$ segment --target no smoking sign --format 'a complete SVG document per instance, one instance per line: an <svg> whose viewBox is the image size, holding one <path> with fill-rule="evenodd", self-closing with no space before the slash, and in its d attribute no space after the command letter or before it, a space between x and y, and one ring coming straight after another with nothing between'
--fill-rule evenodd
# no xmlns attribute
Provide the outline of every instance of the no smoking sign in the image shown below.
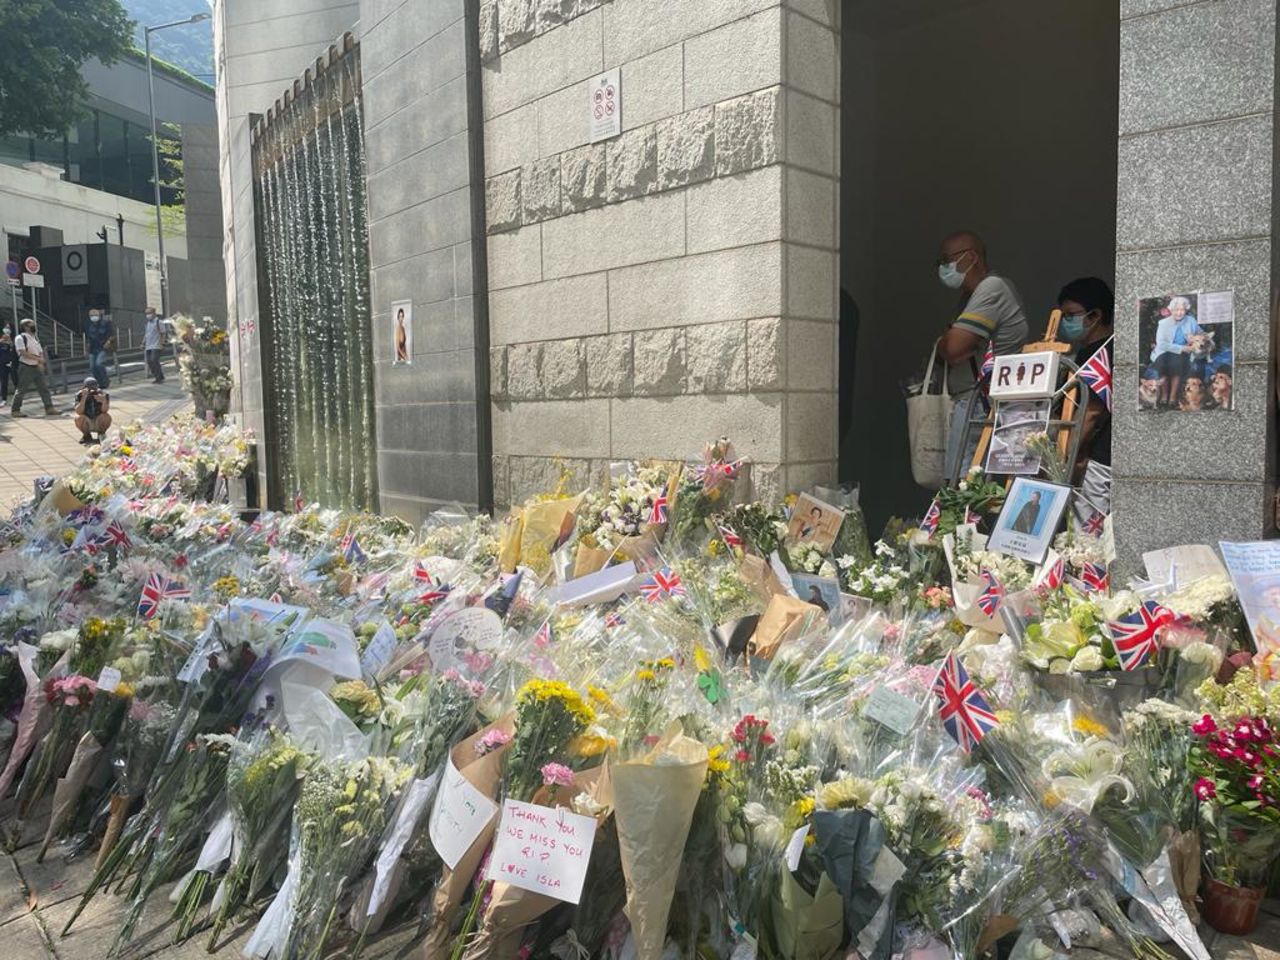
<svg viewBox="0 0 1280 960"><path fill-rule="evenodd" d="M615 68L589 81L590 139L593 143L619 135L622 131L621 120L621 99L620 68Z"/></svg>

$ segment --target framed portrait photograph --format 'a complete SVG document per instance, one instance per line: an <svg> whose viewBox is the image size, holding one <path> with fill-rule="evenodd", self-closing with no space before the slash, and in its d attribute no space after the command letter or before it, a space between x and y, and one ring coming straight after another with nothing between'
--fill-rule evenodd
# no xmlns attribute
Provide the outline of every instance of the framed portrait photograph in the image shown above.
<svg viewBox="0 0 1280 960"><path fill-rule="evenodd" d="M788 526L788 544L811 544L823 553L828 553L834 544L845 516L845 512L808 494L801 494L796 502Z"/></svg>
<svg viewBox="0 0 1280 960"><path fill-rule="evenodd" d="M838 582L835 578L824 578L812 575L793 573L791 577L792 584L798 598L817 607L825 612L829 623L835 625L843 621L844 606Z"/></svg>
<svg viewBox="0 0 1280 960"><path fill-rule="evenodd" d="M1139 299L1138 407L1141 412L1175 412L1229 411L1233 409L1234 315L1234 291L1176 293Z"/></svg>
<svg viewBox="0 0 1280 960"><path fill-rule="evenodd" d="M990 474L1035 476L1041 467L1041 457L1028 449L1027 442L1034 435L1046 432L1049 420L1051 400L1033 400L1029 401L998 401L986 464L986 472Z"/></svg>
<svg viewBox="0 0 1280 960"><path fill-rule="evenodd" d="M413 332L412 321L413 305L411 300L404 300L391 303L392 344L393 348L393 365L408 365L412 363L413 349Z"/></svg>
<svg viewBox="0 0 1280 960"><path fill-rule="evenodd" d="M1018 476L1012 484L987 545L987 549L1011 555L1037 565L1043 563L1047 554L1071 495L1071 487Z"/></svg>

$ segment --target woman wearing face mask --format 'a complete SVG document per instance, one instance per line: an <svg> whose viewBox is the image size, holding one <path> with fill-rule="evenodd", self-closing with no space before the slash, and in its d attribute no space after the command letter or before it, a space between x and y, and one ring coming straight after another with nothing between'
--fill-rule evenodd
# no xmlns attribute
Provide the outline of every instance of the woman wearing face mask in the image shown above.
<svg viewBox="0 0 1280 960"><path fill-rule="evenodd" d="M1109 362L1113 359L1113 341L1108 342L1113 334L1114 310L1114 296L1110 287L1098 277L1075 279L1063 287L1057 299L1062 315L1057 336L1076 348L1074 359L1078 367L1086 362L1101 348L1106 349ZM1090 390L1086 389L1088 403L1077 460L1077 471L1081 473L1089 460L1108 466L1111 462L1111 416L1104 403Z"/></svg>

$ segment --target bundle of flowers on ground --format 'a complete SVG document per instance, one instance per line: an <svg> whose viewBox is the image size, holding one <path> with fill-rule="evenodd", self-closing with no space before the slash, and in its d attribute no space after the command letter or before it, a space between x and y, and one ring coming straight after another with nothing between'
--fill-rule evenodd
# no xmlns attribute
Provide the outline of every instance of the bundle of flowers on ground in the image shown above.
<svg viewBox="0 0 1280 960"><path fill-rule="evenodd" d="M590 490L554 489L498 520L442 512L416 530L396 519L295 504L292 512L243 513L208 500L209 479L245 470L248 438L186 417L161 427L126 429L5 525L0 560L0 705L8 718L0 792L17 792L5 835L20 844L35 823L44 857L92 856L96 872L60 934L74 938L84 909L98 897L124 898L116 950L130 943L145 909L168 891L176 942L201 934L215 951L235 927L252 925L246 955L279 960L362 953L375 938L403 928L424 960L626 957L772 958L1045 956L1080 945L1123 957L1207 956L1196 921L1240 930L1272 874L1280 847L1280 691L1258 667L1229 582L1217 577L1112 590L1103 546L1073 530L1036 567L996 549L982 534L1004 491L976 473L914 525L896 521L870 546L853 491L816 489L771 505L751 499L750 466L723 438L686 462L620 464Z"/></svg>

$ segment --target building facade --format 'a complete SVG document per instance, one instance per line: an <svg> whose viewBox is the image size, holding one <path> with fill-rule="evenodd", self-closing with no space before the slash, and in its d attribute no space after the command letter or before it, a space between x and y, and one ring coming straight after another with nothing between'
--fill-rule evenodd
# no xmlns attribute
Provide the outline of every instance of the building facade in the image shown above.
<svg viewBox="0 0 1280 960"><path fill-rule="evenodd" d="M1036 334L1066 280L1096 274L1117 288L1114 513L1122 558L1131 567L1142 550L1177 542L1260 536L1273 529L1274 432L1272 207L1276 0L1131 0L1094 4L984 0L942 7L920 0L414 0L219 0L215 20L228 301L237 330L238 406L246 422L273 444L272 373L264 370L260 176L254 146L282 126L335 63L358 64L367 236L368 322L372 349L374 506L416 521L442 504L504 505L551 486L566 471L579 482L604 474L613 460L693 457L706 440L727 434L751 461L763 496L839 479L860 483L873 524L892 513L921 512L930 494L910 486L900 386L956 311L932 268L939 240L953 229L975 228L988 238L994 265L1020 285ZM1139 415L1136 299L1168 291L1234 289L1239 403L1220 418ZM1098 68L1067 78L1043 53L1048 36L1089 55ZM1160 56L1174 37L1195 35L1206 62L1191 72ZM602 101L619 112L595 118Z"/></svg>
<svg viewBox="0 0 1280 960"><path fill-rule="evenodd" d="M136 52L108 67L94 60L82 68L91 93L84 117L60 138L40 139L18 135L0 138L0 228L7 257L20 259L32 250L32 226L44 227L61 245L106 244L134 252L127 258L113 252L111 262L135 262L139 283L121 281L109 286L118 302L100 303L86 291L78 300L70 289L57 319L75 330L90 302L115 311L123 322L150 303L160 306L160 275L153 194L146 60ZM226 317L214 89L174 69L155 69L156 115L181 142L184 216L167 220L165 239L173 311L218 318ZM162 187L162 198L174 202L174 188Z"/></svg>

